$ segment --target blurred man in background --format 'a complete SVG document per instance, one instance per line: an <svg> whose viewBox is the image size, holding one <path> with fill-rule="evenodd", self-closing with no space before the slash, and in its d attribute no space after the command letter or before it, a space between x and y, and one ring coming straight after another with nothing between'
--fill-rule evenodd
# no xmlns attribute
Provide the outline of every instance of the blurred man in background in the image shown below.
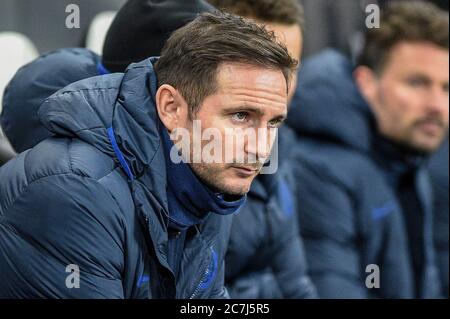
<svg viewBox="0 0 450 319"><path fill-rule="evenodd" d="M238 215L234 216L229 247L226 256L226 282L231 298L317 298L316 290L307 274L303 245L298 233L295 210L298 205L293 188L295 184L292 178L291 166L288 159L283 155L288 153L290 136L294 133L286 126L279 129L279 141L278 172L274 175L260 175L253 184L248 196L247 203ZM274 33L281 42L285 43L292 57L296 59L301 59L302 43L303 11L297 0L209 0L209 2L218 8L239 15L263 25ZM296 86L295 77L290 90L289 101L292 97Z"/></svg>
<svg viewBox="0 0 450 319"><path fill-rule="evenodd" d="M416 298L439 297L441 293L433 243L432 210L432 193L428 173L424 165L426 158L439 148L448 132L449 103L448 98L448 14L427 2L399 1L388 5L381 13L380 29L367 29L363 51L355 70L347 58L334 51L326 51L306 61L299 75L300 82L289 118L289 125L296 130L299 140L293 155L295 159L295 171L301 204L298 211L311 275L321 298L361 298L372 297L395 298Z"/></svg>

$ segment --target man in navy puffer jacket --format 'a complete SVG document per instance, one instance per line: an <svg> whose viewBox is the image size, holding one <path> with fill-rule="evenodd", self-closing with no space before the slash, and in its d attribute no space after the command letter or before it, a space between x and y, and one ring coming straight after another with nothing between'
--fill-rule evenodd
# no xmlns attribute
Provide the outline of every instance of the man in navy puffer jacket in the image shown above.
<svg viewBox="0 0 450 319"><path fill-rule="evenodd" d="M1 169L0 201L1 225L0 250L4 257L0 263L0 296L5 297L27 297L188 298L223 297L227 295L223 285L223 259L228 238L231 214L242 207L251 182L261 168L236 165L175 164L169 155L173 146L168 134L183 124L189 114L196 114L205 124L212 115L220 112L220 102L205 102L194 112L188 91L179 83L177 89L167 83L174 74L180 79L180 65L188 71L202 61L194 51L223 50L222 35L240 34L230 39L238 42L225 58L213 53L208 61L217 59L216 67L223 62L234 72L218 71L220 85L227 85L226 76L246 72L240 87L250 86L252 94L258 95L259 90L271 91L276 106L254 105L261 110L257 123L263 125L278 123L285 115L289 74L296 65L285 49L276 43L266 31L235 17L219 13L214 15L203 15L172 35L160 60L149 59L130 66L124 74L112 74L76 82L54 94L39 109L39 119L54 136L21 154ZM238 125L242 122L241 112L229 113L230 121ZM268 149L255 151L260 163L268 153ZM242 57L241 47L253 56L247 59ZM185 83L198 84L198 74L192 71L183 74L196 74L196 79ZM209 93L202 98L217 99L217 93ZM270 79L260 88L259 76ZM269 58L254 48L263 46ZM246 152L254 152L254 146L248 144ZM244 64L234 64L239 59Z"/></svg>
<svg viewBox="0 0 450 319"><path fill-rule="evenodd" d="M108 72L105 66L116 71L124 71L130 61L134 61L143 56L142 51L156 54L167 32L153 30L160 24L160 11L171 9L173 23L166 23L167 29L177 26L187 18L201 11L211 11L211 7L200 1L196 5L178 1L166 1L167 7L163 7L164 1L157 5L146 3L146 10L141 10L142 1L132 1L120 10L107 36L104 48L106 55L103 59L86 49L66 49L46 54L20 70L16 75L8 88L8 98L5 107L8 111L3 114L4 121L9 124L9 131L13 138L16 149L25 150L51 134L38 120L33 114L37 112L38 107L48 95L65 86L78 80ZM306 274L306 265L300 238L296 230L295 215L288 212L293 209L295 199L291 196L293 183L286 183L286 179L290 178L288 161L283 161L283 177L279 174L256 179L241 213L233 223L230 252L227 259L232 280L228 286L232 292L231 298L274 298L278 297L301 298L310 298L316 296L314 287ZM269 232L258 237L260 244L254 254L264 252L265 258L258 258L259 262L244 271L241 265L246 262L246 258L251 259L252 255L245 255L241 246L232 244L244 236L250 236L244 241L257 240L253 236L260 232L251 232L239 233L240 224L255 225L259 223L263 223L250 229L265 229ZM129 50L118 50L117 46L126 41L130 32L143 34L152 39L152 46L127 42ZM280 181L280 185L275 185L276 193L268 189L263 199L255 189L265 189L268 180ZM288 49L295 55L299 55L300 45L300 31L298 31L298 41L293 42L296 37L287 43ZM123 23L130 20L130 15L139 20L145 20L145 24L138 27ZM15 129L13 124L22 121L20 128L26 126L35 130L37 134L33 134L32 130ZM288 140L289 128L283 126L281 140ZM272 8L273 14L281 14L276 9ZM261 212L268 213L261 221ZM291 16L298 18L293 11ZM285 26L292 29L291 25Z"/></svg>
<svg viewBox="0 0 450 319"><path fill-rule="evenodd" d="M326 51L305 62L299 76L298 94L294 98L288 123L298 134L299 140L293 153L300 205L298 211L310 274L322 298L436 298L441 294L433 242L431 185L424 163L427 156L439 147L448 131L448 15L429 3L404 1L391 4L382 12L380 28L367 31L365 48L356 70L347 58L334 51Z"/></svg>

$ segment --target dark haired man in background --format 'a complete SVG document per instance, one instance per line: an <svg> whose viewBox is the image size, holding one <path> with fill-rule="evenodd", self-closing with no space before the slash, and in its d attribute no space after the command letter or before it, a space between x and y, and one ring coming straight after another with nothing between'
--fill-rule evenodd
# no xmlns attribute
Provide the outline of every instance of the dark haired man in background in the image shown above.
<svg viewBox="0 0 450 319"><path fill-rule="evenodd" d="M448 14L432 4L420 1L396 1L386 6L381 13L380 28L366 30L364 48L356 68L342 55L334 51L326 51L305 62L299 75L298 93L294 98L288 124L298 132L299 140L294 152L296 176L298 180L299 214L301 233L304 239L311 276L322 298L364 298L368 297L415 298L439 297L441 293L433 241L432 212L432 193L428 174L424 164L428 156L438 149L448 132L449 110L448 90L449 80L448 71L449 63Z"/></svg>

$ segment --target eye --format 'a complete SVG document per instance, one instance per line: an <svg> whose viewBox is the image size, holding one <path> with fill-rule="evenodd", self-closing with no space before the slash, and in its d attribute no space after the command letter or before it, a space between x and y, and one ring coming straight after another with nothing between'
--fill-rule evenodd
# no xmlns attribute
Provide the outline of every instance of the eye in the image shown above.
<svg viewBox="0 0 450 319"><path fill-rule="evenodd" d="M246 121L248 117L248 113L244 112L237 112L232 115L232 119L238 122L244 122Z"/></svg>
<svg viewBox="0 0 450 319"><path fill-rule="evenodd" d="M269 127L272 128L278 128L282 125L282 121L277 119L276 120L272 120L267 123L269 123Z"/></svg>
<svg viewBox="0 0 450 319"><path fill-rule="evenodd" d="M411 78L407 80L407 82L410 86L415 87L420 87L425 86L427 85L427 81L421 78Z"/></svg>

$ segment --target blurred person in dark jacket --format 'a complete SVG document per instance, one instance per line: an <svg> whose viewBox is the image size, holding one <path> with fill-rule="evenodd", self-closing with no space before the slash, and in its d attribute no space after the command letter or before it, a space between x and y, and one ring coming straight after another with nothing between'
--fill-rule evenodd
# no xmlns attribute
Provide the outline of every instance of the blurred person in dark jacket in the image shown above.
<svg viewBox="0 0 450 319"><path fill-rule="evenodd" d="M295 212L297 204L292 177L291 166L288 159L279 155L278 162L279 167L276 175L260 175L254 182L248 196L246 205L233 219L230 241L225 261L226 284L232 298L313 298L317 297L315 288L307 274L307 268L302 241L299 236ZM296 59L301 58L302 44L303 12L297 0L208 0L217 8L256 21L275 33L280 40L285 43L291 55ZM279 129L279 154L286 154L291 142L295 138L293 133L287 126ZM290 100L295 91L296 80L294 78L290 93Z"/></svg>
<svg viewBox="0 0 450 319"><path fill-rule="evenodd" d="M300 203L298 212L310 273L321 298L436 298L442 295L433 242L433 196L425 159L439 148L448 131L449 102L448 97L448 14L430 3L411 1L395 1L381 12L380 28L366 30L364 49L355 68L347 58L330 49L305 62L299 74L299 87L289 114L289 124L298 134L298 143L291 155L295 158L295 172Z"/></svg>
<svg viewBox="0 0 450 319"><path fill-rule="evenodd" d="M448 137L440 149L431 156L428 166L430 174L433 191L433 206L434 212L433 216L434 234L434 244L436 249L438 265L441 277L442 286L443 286L444 297L448 298L449 290L449 144Z"/></svg>

